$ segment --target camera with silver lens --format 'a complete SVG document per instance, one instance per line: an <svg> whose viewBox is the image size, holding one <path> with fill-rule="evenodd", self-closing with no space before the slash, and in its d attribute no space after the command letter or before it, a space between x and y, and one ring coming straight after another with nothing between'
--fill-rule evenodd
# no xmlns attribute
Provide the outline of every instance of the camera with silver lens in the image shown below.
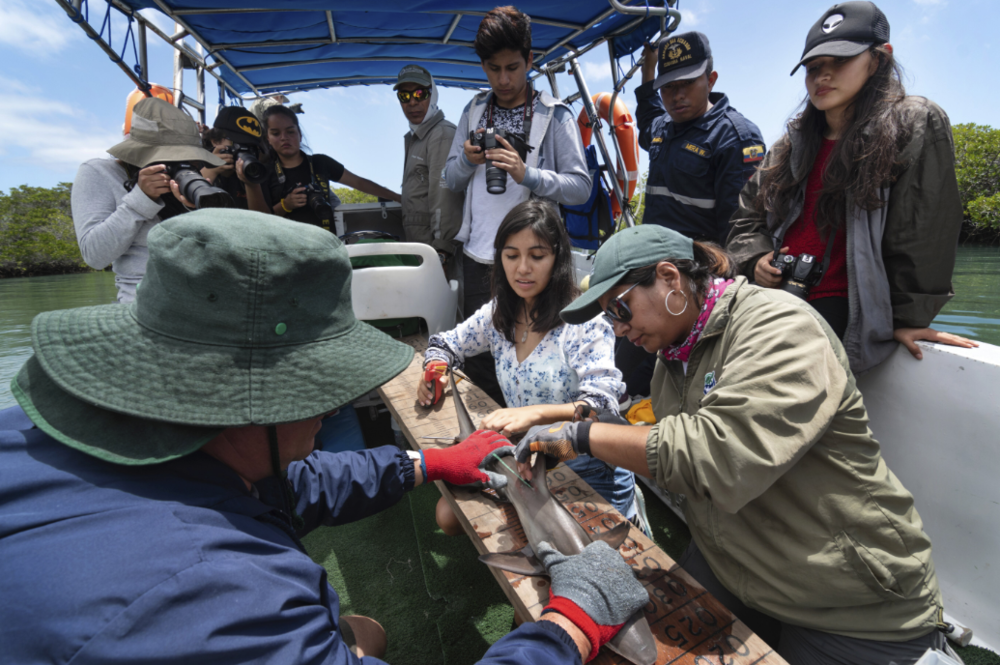
<svg viewBox="0 0 1000 665"><path fill-rule="evenodd" d="M248 183L255 184L260 184L267 180L269 173L267 166L259 160L259 150L258 146L251 144L234 143L233 145L222 149L220 152L224 154L231 154L234 158L234 162L241 160L243 161L243 174Z"/></svg>
<svg viewBox="0 0 1000 665"><path fill-rule="evenodd" d="M179 162L164 162L165 172L172 180L177 182L181 195L198 209L207 208L232 208L236 205L229 193L222 189L214 186L202 176L200 171L201 163Z"/></svg>
<svg viewBox="0 0 1000 665"><path fill-rule="evenodd" d="M797 256L786 254L779 254L777 258L772 261L771 265L781 271L782 277L781 289L806 300L811 290L821 280L824 271L823 267L814 255L804 253Z"/></svg>
<svg viewBox="0 0 1000 665"><path fill-rule="evenodd" d="M531 149L521 135L511 132L507 132L501 128L487 127L484 132L470 131L469 141L472 145L480 147L484 151L504 147L496 138L503 137L519 155L522 161L526 159L528 153ZM493 165L492 160L485 160L486 170L485 174L487 187L487 191L492 194L503 194L506 190L507 172Z"/></svg>

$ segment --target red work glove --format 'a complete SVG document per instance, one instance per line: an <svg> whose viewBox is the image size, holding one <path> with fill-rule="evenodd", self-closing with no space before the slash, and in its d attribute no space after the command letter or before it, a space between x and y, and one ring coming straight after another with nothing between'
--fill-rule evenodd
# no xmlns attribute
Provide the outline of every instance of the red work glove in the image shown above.
<svg viewBox="0 0 1000 665"><path fill-rule="evenodd" d="M431 404L435 404L440 400L444 390L445 383L441 380L448 368L448 364L444 361L436 360L428 363L424 369L423 380L429 383L433 386L433 398Z"/></svg>
<svg viewBox="0 0 1000 665"><path fill-rule="evenodd" d="M481 489L488 487L492 489L499 489L507 485L507 478L501 474L485 470L485 466L494 459L493 454L500 456L513 456L514 448L508 440L497 432L489 430L478 430L461 443L446 449L429 449L422 451L423 472L425 481L443 480L455 485L472 486Z"/></svg>

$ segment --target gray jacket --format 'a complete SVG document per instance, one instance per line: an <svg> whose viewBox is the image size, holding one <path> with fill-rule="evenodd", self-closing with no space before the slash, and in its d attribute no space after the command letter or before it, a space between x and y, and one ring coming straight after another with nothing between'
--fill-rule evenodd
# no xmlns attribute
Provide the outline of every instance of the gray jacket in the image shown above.
<svg viewBox="0 0 1000 665"><path fill-rule="evenodd" d="M419 242L429 244L437 250L452 255L456 248L453 240L461 225L463 194L451 191L443 179L443 171L455 133L455 125L445 119L443 111L439 110L430 119L405 135L405 158L402 188L402 200L403 222L407 242Z"/></svg>
<svg viewBox="0 0 1000 665"><path fill-rule="evenodd" d="M147 236L152 227L161 221L158 215L164 206L162 202L150 200L137 185L130 192L122 185L127 178L126 170L117 160L110 158L98 158L87 161L80 166L72 188L71 201L72 214L78 242L84 262L99 270L111 265L115 275L119 303L129 303L134 300L136 287L145 273L148 257Z"/></svg>
<svg viewBox="0 0 1000 665"><path fill-rule="evenodd" d="M527 169L522 185L531 191L531 197L549 200L557 204L578 205L588 200L593 185L576 119L569 107L542 90L532 121L528 144L536 147L528 156L526 162ZM445 169L444 174L448 187L457 192L466 191L477 168L485 167L473 164L464 156L464 142L468 139L470 128L477 127L493 93L486 91L475 96L465 108L458 124ZM472 213L472 195L466 194L460 237L468 237Z"/></svg>
<svg viewBox="0 0 1000 665"><path fill-rule="evenodd" d="M855 374L869 370L885 360L897 346L892 334L896 328L926 328L953 295L951 280L963 216L956 179L953 141L948 117L940 107L923 97L907 97L900 106L904 121L910 130L910 138L897 157L901 166L894 183L882 191L886 206L869 212L849 204L846 225L849 317L843 343ZM727 249L735 255L743 273L752 278L759 257L774 250L774 238L781 238L802 212L805 188L812 165L805 163L799 135L791 132L780 139L740 195L740 205L732 219ZM761 181L775 155L790 148L792 175L803 183L785 220L777 219L775 214L758 212L754 205Z"/></svg>

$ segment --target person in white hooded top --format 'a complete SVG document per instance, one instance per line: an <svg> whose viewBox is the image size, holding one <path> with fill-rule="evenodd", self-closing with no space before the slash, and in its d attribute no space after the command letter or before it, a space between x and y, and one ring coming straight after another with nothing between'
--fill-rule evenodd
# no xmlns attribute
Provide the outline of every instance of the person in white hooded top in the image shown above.
<svg viewBox="0 0 1000 665"><path fill-rule="evenodd" d="M406 241L426 243L435 248L449 272L455 264L450 260L457 248L454 238L461 226L464 193L450 191L443 179L443 172L456 129L455 125L445 119L443 111L437 107L438 91L432 75L423 67L411 64L404 67L400 72L394 89L410 128L404 138L405 154L402 194L403 221Z"/></svg>

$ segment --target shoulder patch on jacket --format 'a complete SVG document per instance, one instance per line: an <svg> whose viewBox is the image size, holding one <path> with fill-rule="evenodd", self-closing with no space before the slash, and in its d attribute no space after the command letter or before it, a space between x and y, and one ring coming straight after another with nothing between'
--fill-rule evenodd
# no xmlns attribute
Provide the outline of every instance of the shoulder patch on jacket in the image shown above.
<svg viewBox="0 0 1000 665"><path fill-rule="evenodd" d="M756 145L743 148L743 163L750 163L762 161L764 156L764 145Z"/></svg>

